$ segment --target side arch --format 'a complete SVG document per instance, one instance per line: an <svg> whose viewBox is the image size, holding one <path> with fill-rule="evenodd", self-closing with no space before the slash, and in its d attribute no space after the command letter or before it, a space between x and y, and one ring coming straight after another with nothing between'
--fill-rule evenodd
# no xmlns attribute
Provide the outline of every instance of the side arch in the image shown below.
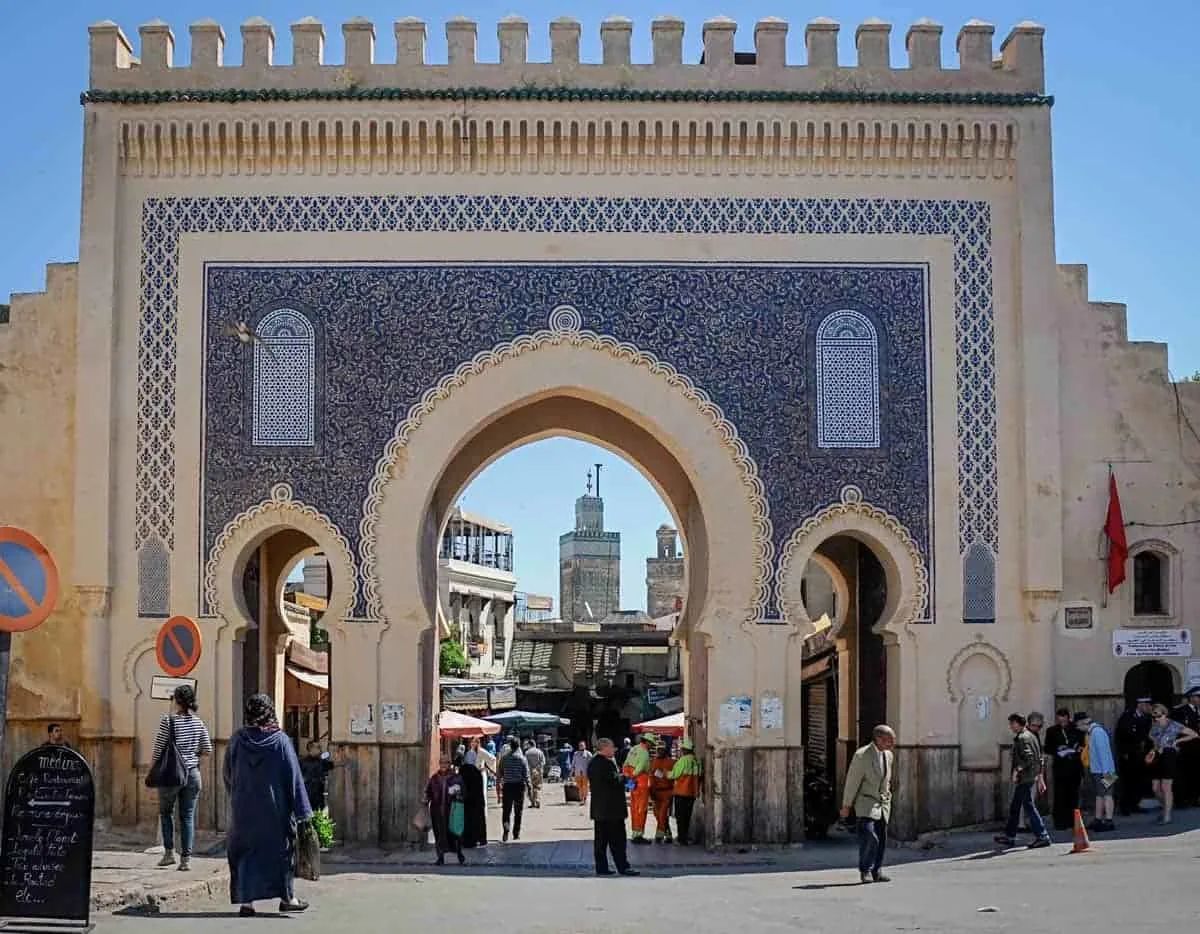
<svg viewBox="0 0 1200 934"><path fill-rule="evenodd" d="M315 508L294 499L291 485L281 483L272 487L270 498L243 512L226 525L211 547L203 578L206 615L218 615L235 625L250 615L239 586L249 558L256 546L276 532L286 529L298 530L313 540L324 552L330 564L333 578L328 610L326 616L328 627L338 627L343 620L352 615L357 595L357 571L349 543L344 535L330 519Z"/></svg>
<svg viewBox="0 0 1200 934"><path fill-rule="evenodd" d="M902 626L917 619L928 604L929 594L928 572L917 544L902 523L892 515L866 502L859 487L848 485L842 489L840 502L827 506L812 516L796 529L782 548L776 582L779 604L785 620L795 625L806 635L814 632L814 622L810 619L801 594L801 584L805 568L823 542L837 535L846 535L870 545L884 568L887 580L887 598L884 611L874 629L877 633L894 635ZM845 619L834 620L835 637Z"/></svg>

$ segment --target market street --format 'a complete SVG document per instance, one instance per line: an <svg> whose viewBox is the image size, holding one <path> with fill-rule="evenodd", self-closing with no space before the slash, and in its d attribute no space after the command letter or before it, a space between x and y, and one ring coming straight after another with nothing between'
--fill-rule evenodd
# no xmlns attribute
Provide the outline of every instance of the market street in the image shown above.
<svg viewBox="0 0 1200 934"><path fill-rule="evenodd" d="M279 919L272 906L260 905L260 914L286 923L291 931L360 934L383 929L430 930L450 925L458 934L493 934L498 926L519 925L523 933L613 934L644 931L657 920L685 923L690 932L770 931L953 932L1048 934L1070 928L1096 934L1184 930L1195 924L1199 907L1194 894L1200 847L1200 830L1125 838L1101 837L1088 854L1070 855L1068 842L1040 851L990 849L978 833L953 841L928 859L913 862L914 851L897 851L890 884L859 886L853 866L786 871L780 865L648 870L641 879L598 879L578 869L529 871L502 866L428 867L406 865L332 866L319 883L298 885L299 894L313 903L307 913ZM198 934L222 930L233 920L231 907L224 898L167 906L161 915L97 916L98 932L146 932L169 918L171 934ZM823 845L830 855L854 855L849 840L836 844L813 844L780 859L813 866ZM1187 812L1186 828L1195 826L1194 812Z"/></svg>

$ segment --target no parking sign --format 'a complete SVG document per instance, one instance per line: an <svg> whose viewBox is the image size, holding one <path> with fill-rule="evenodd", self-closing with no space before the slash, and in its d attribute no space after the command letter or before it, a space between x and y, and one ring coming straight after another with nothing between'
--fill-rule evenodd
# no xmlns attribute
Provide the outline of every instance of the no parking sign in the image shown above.
<svg viewBox="0 0 1200 934"><path fill-rule="evenodd" d="M23 530L11 527L0 527L0 631L11 633L29 631L41 625L54 611L59 592L59 577L56 565L48 550L37 538Z"/></svg>

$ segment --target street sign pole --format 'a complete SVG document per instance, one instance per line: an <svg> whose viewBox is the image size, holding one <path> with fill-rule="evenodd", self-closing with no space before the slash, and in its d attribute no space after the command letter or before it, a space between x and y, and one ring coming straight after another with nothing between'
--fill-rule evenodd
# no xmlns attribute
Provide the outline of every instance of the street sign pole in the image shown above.
<svg viewBox="0 0 1200 934"><path fill-rule="evenodd" d="M4 784L7 778L7 770L4 766L3 757L4 744L6 735L7 705L10 668L12 636L10 632L0 630L0 807L2 807ZM2 825L3 814L0 808L0 825Z"/></svg>
<svg viewBox="0 0 1200 934"><path fill-rule="evenodd" d="M32 631L46 621L55 609L59 593L58 569L48 550L36 537L21 529L0 525L0 801L8 778L4 758L11 657L12 633ZM4 816L0 811L0 828Z"/></svg>

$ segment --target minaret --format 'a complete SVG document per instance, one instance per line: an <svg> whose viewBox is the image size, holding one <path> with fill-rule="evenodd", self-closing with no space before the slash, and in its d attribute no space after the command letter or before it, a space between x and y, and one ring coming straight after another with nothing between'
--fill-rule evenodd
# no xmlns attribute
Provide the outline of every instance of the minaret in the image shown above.
<svg viewBox="0 0 1200 934"><path fill-rule="evenodd" d="M604 504L600 492L601 463L587 473L586 492L575 501L575 528L560 537L560 605L563 620L569 622L598 623L620 608L619 590L620 582L620 533L606 531L604 525Z"/></svg>

